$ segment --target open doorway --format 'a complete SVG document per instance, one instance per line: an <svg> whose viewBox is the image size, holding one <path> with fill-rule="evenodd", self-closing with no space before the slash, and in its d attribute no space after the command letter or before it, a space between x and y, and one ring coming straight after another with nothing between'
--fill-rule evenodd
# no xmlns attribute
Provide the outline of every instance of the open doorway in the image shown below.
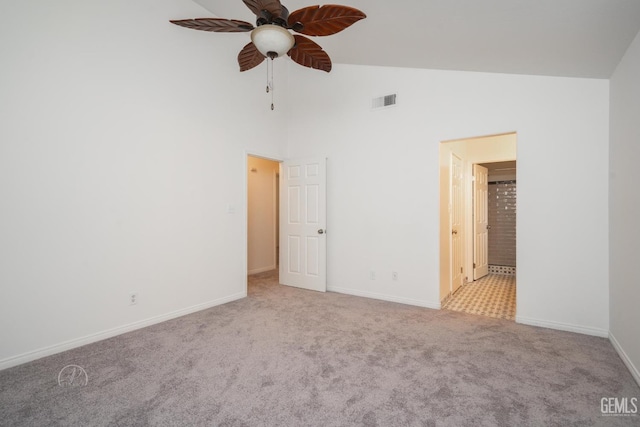
<svg viewBox="0 0 640 427"><path fill-rule="evenodd" d="M279 171L280 163L274 160L248 155L247 160L247 271L249 276L269 272L277 273L279 261Z"/></svg>
<svg viewBox="0 0 640 427"><path fill-rule="evenodd" d="M504 134L442 142L440 148L440 209L441 225L440 229L441 279L440 288L442 308L506 319L515 320L516 267L515 263L516 247L515 223L516 219L516 133Z"/></svg>
<svg viewBox="0 0 640 427"><path fill-rule="evenodd" d="M323 292L326 292L326 216L326 158L289 159L282 161L247 153L246 173L247 179L247 234L246 239L247 295L252 285L261 281Z"/></svg>

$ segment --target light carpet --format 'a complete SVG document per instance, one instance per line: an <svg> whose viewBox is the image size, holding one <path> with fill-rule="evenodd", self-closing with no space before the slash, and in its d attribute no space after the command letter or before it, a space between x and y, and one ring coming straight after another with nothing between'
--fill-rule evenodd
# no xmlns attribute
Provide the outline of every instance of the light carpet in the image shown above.
<svg viewBox="0 0 640 427"><path fill-rule="evenodd" d="M509 321L444 310L440 311L333 293L322 294L278 285L274 274L268 273L250 278L249 297L0 372L0 423L4 426L404 426L608 426L639 425L639 417L604 417L599 410L602 397L640 397L640 390L607 339L514 324ZM64 387L58 385L59 369L71 363L85 368L89 384Z"/></svg>

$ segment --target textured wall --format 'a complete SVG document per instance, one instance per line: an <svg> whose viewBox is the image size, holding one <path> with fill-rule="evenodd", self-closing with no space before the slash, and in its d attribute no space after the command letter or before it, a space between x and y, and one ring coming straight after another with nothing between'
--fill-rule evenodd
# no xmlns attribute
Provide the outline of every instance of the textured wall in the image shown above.
<svg viewBox="0 0 640 427"><path fill-rule="evenodd" d="M488 209L488 216L490 228L489 232L488 255L490 265L509 266L516 267L516 181L497 181L489 184L489 189L488 196L489 200Z"/></svg>

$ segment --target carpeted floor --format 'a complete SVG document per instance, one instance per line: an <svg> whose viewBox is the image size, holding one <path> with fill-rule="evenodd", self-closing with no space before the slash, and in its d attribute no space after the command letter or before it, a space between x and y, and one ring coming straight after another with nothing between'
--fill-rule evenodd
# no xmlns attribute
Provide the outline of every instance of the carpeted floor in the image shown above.
<svg viewBox="0 0 640 427"><path fill-rule="evenodd" d="M519 325L514 322L444 310L439 311L332 293L322 294L278 285L272 273L252 276L247 298L0 372L0 424L4 426L132 426L136 425L185 426L592 426L640 425L640 417L604 417L599 410L602 397L640 397L640 390L607 339ZM75 386L58 386L58 372L69 363L85 368L89 384L83 385L82 376L76 377Z"/></svg>

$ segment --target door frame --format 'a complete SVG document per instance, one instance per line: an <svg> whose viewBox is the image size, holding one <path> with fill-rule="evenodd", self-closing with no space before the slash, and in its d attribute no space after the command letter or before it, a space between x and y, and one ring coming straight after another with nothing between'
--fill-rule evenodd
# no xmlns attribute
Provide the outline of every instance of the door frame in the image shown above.
<svg viewBox="0 0 640 427"><path fill-rule="evenodd" d="M452 151L450 155L449 186L449 198L450 202L449 217L449 230L450 266L449 294L453 295L465 282L466 256L465 258L466 246L466 235L465 230L467 214L465 207L465 183L467 182L464 167L466 162L464 158ZM454 214L457 208L460 212L460 220L458 227L455 231L459 244L458 254L461 258L460 263L460 284L455 288L454 283L457 273L454 273L454 261L455 257L454 252L455 248L454 241ZM458 159L461 171L460 184L459 192L461 192L460 199L456 204L456 198L454 194L454 158Z"/></svg>
<svg viewBox="0 0 640 427"><path fill-rule="evenodd" d="M439 285L441 306L450 297L451 269L450 224L449 220L451 205L449 193L450 184L450 172L449 153L453 152L463 159L465 166L464 194L465 202L465 230L472 230L473 217L467 213L473 208L471 197L471 170L473 164L479 164L517 160L517 147L518 131L512 131L503 133L446 140L441 140L439 146L439 175L440 179L439 194L439 208L440 216L439 239L440 243L439 248L440 259L439 266ZM472 233L466 232L465 237L464 270L466 275L472 270L473 260L473 239L468 239ZM483 151L486 147L490 147L490 152Z"/></svg>

